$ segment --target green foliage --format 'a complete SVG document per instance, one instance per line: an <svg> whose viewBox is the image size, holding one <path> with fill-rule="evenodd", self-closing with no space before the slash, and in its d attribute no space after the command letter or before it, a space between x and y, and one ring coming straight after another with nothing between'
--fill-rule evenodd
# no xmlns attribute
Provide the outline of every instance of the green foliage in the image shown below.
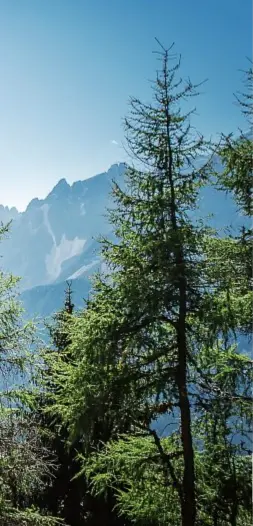
<svg viewBox="0 0 253 526"><path fill-rule="evenodd" d="M243 135L238 139L234 139L230 136L226 138L225 143L219 153L222 161L225 166L224 172L222 174L218 179L219 184L228 191L233 192L234 195L238 204L249 217L252 212L252 186L253 164L253 147L252 138L248 138Z"/></svg>
<svg viewBox="0 0 253 526"><path fill-rule="evenodd" d="M166 474L154 441L150 436L121 436L118 441L108 443L100 453L93 453L84 466L84 470L87 476L91 478L94 493L99 494L109 487L113 488L117 496L117 507L121 513L130 519L132 523L146 525L150 524L163 525L167 522L180 526L180 502L172 481L168 482ZM172 438L167 438L160 441L166 455L175 452L175 445ZM182 471L182 462L178 461L177 472Z"/></svg>
<svg viewBox="0 0 253 526"><path fill-rule="evenodd" d="M84 320L80 323L80 316L73 312L73 305L71 301L71 288L67 289L65 307L55 315L53 321L49 327L51 338L51 345L42 351L43 366L41 379L37 381L44 388L35 405L36 414L40 425L43 442L49 450L52 457L56 459L57 464L51 484L46 486L39 496L39 506L62 518L70 526L78 526L84 524L95 526L103 521L107 526L121 526L125 525L113 510L114 506L113 496L98 498L93 496L89 490L86 478L77 476L81 468L79 455L89 455L92 446L106 440L111 431L106 403L107 399L102 398L110 391L104 389L100 392L97 406L99 410L90 406L90 401L94 401L93 385L102 389L102 383L96 374L100 366L89 362L88 352L84 361L80 360L82 350L77 346L85 341ZM66 402L75 408L74 418L79 409L86 433L80 433L75 426L75 417L69 426L70 416ZM90 330L97 325L99 318L94 316L94 312L89 311L90 317L90 324L85 325L91 336ZM82 383L76 386L77 376L81 371L82 377ZM90 375L86 377L86 367Z"/></svg>
<svg viewBox="0 0 253 526"><path fill-rule="evenodd" d="M213 182L212 159L207 158L211 147L191 125L192 109L184 113L182 108L198 94L198 87L178 77L180 62L163 47L160 56L162 65L155 82L152 103L144 103L135 98L131 98L129 117L125 119L127 146L135 164L127 169L125 191L114 183L113 192L116 206L109 213L117 244L102 238L101 248L107 271L94 277L94 291L84 310L73 314L70 287L67 292L65 307L55 318L50 327L51 344L41 355L42 366L37 377L38 388L33 395L21 385L10 388L10 374L14 372L29 377L34 367L33 355L29 351L33 338L32 325L24 326L14 291L16 280L0 274L0 368L8 379L0 397L2 408L0 459L0 519L4 525L55 524L56 519L42 514L50 513L65 520L71 526L103 524L110 526L132 524L151 526L249 526L251 519L250 453L252 362L239 348L238 339L251 334L252 289L251 232L247 225L236 236L230 232L222 236L194 217L201 188ZM252 143L242 132L239 139L224 138L217 150L225 171L215 179L216 186L231 193L247 219L251 211ZM252 94L247 93L238 100L247 118L251 116ZM167 436L159 432L159 421L162 416ZM208 160L196 169L196 161L204 156ZM252 70L248 70L248 87L252 82ZM54 469L55 480L49 478L49 468ZM13 409L20 408L20 412L6 410L7 403ZM40 514L31 507L35 504L42 510Z"/></svg>
<svg viewBox="0 0 253 526"><path fill-rule="evenodd" d="M88 460L84 461L83 472L91 479L93 492L98 495L104 492L110 487L116 492L117 500L116 508L134 524L153 525L162 526L168 523L176 526L181 524L179 499L172 480L167 478L153 439L141 436L121 436L117 442L109 442L100 453L93 453ZM231 524L230 517L233 512L233 507L237 505L237 525L244 524L248 526L251 524L251 460L249 456L238 457L228 456L228 449L226 444L218 443L211 446L210 433L205 442L209 442L209 448L200 452L196 451L196 482L197 504L199 512L197 524L209 526L216 525L223 526ZM165 453L171 455L177 451L177 436L161 439L161 445ZM175 463L175 468L179 477L182 472L182 458L179 457Z"/></svg>
<svg viewBox="0 0 253 526"><path fill-rule="evenodd" d="M59 519L56 519L52 517L44 516L39 513L33 508L24 510L24 511L6 507L4 510L1 517L1 526L55 526L63 524Z"/></svg>
<svg viewBox="0 0 253 526"><path fill-rule="evenodd" d="M222 174L217 176L217 182L221 188L233 193L236 201L239 206L247 216L251 216L252 210L252 186L253 164L252 120L253 110L253 71L252 66L245 72L245 92L237 96L237 101L242 112L246 118L247 123L250 125L249 135L247 136L241 131L240 137L236 139L231 135L227 137L223 137L223 141L218 149L218 152L224 166L224 170Z"/></svg>
<svg viewBox="0 0 253 526"><path fill-rule="evenodd" d="M0 420L0 523L4 526L47 524L51 525L55 524L54 519L39 514L35 509L31 509L32 498L41 488L43 475L48 474L50 467L47 463L47 453L41 445L38 430L29 410L31 396L26 386L28 379L31 379L35 360L32 349L35 339L34 326L30 323L24 324L22 318L22 307L18 301L16 289L18 279L0 272L0 279ZM0 236L6 235L8 227L1 227Z"/></svg>
<svg viewBox="0 0 253 526"><path fill-rule="evenodd" d="M156 525L171 524L186 526L201 525L220 526L250 523L250 493L247 437L249 432L251 399L251 363L248 357L237 352L237 336L250 334L252 295L250 268L250 249L247 237L224 237L193 218L201 188L212 181L211 159L196 170L195 161L209 150L209 146L191 126L191 112L181 112L187 100L197 94L197 88L188 80L185 85L178 77L179 65L167 50L162 50L162 66L154 85L154 101L150 105L133 98L130 102L130 115L125 122L128 147L137 164L127 169L125 190L114 184L115 208L109 213L118 244L102 239L102 253L108 272L94 279L94 293L85 310L71 319L68 325L69 345L56 357L48 357L56 388L52 395L51 410L68 429L70 440L81 440L84 446L82 477L89 477L95 495L114 495L117 512L131 523ZM224 162L228 158L227 171L221 178L221 185L232 191L248 213L248 144L237 144L235 159L224 149L220 152ZM161 438L152 423L162 415L167 420L168 438Z"/></svg>

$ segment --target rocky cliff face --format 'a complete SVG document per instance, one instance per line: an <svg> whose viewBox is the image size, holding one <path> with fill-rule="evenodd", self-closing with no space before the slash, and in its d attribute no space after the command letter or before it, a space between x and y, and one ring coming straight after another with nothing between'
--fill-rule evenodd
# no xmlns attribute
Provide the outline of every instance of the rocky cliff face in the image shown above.
<svg viewBox="0 0 253 526"><path fill-rule="evenodd" d="M0 204L0 223L6 224L13 220L15 220L18 218L19 214L18 210L14 207L9 208L8 206L4 206Z"/></svg>
<svg viewBox="0 0 253 526"><path fill-rule="evenodd" d="M83 181L78 181L70 185L62 178L44 200L32 199L24 213L18 213L15 209L7 210L0 206L0 218L4 223L13 218L10 235L2 242L1 249L4 268L22 277L21 286L23 290L30 289L37 286L58 283L67 279L73 279L88 275L99 266L96 237L100 235L108 235L110 227L105 216L106 208L112 205L110 198L111 180L121 183L125 169L125 164L118 164L112 166L107 172Z"/></svg>
<svg viewBox="0 0 253 526"><path fill-rule="evenodd" d="M87 297L90 287L89 277L102 266L97 239L99 235L112 236L112 228L106 217L106 209L113 206L110 194L112 179L124 187L124 174L126 167L123 163L114 165L106 172L83 181L78 181L70 185L62 178L44 200L34 199L30 202L25 212L19 213L16 209L0 206L0 221L7 222L12 219L11 231L7 239L1 242L0 251L2 256L1 263L4 269L22 278L21 282L22 300L29 316L40 315L49 315L62 305L66 280L73 280L74 301L77 307L83 306L83 298ZM244 221L230 197L212 187L207 187L201 193L199 200L199 210L194 212L194 218L202 217L216 228L223 230L230 225L234 233ZM216 159L216 169L220 168L218 159ZM210 213L214 214L212 218L207 218ZM200 159L200 165L204 161Z"/></svg>

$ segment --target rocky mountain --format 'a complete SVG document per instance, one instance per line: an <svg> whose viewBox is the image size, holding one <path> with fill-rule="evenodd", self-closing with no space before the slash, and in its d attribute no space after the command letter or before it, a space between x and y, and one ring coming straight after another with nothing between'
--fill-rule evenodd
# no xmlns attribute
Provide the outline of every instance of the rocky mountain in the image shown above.
<svg viewBox="0 0 253 526"><path fill-rule="evenodd" d="M113 206L110 194L112 179L124 186L125 163L113 165L108 171L85 180L69 184L62 178L45 199L33 199L23 213L18 213L17 209L0 206L0 221L7 222L12 219L11 233L1 244L1 263L4 269L22 277L21 284L21 296L28 316L47 316L62 306L67 279L73 281L74 303L80 308L90 289L90 276L102 266L99 252L98 235L105 235L110 237L112 228L106 217L106 209ZM200 196L199 211L194 215L208 218L209 213L214 215L207 220L214 226L221 229L230 225L235 231L242 223L242 219L230 197L212 188L204 188ZM218 159L215 167L219 167Z"/></svg>
<svg viewBox="0 0 253 526"><path fill-rule="evenodd" d="M2 242L1 249L5 269L17 275L22 277L21 290L63 282L68 279L74 279L89 275L99 266L100 262L97 252L98 245L96 238L100 235L109 235L110 227L105 216L106 208L111 205L110 192L112 179L120 183L125 169L125 164L115 164L107 172L83 181L77 181L71 185L67 183L65 179L60 180L46 198L42 200L36 198L31 201L23 213L12 213L13 220L10 234L7 239ZM6 214L2 214L4 223L8 220L8 212L4 209Z"/></svg>
<svg viewBox="0 0 253 526"><path fill-rule="evenodd" d="M6 224L13 220L15 220L18 218L19 214L18 210L14 207L9 208L8 206L4 206L0 204L0 223Z"/></svg>

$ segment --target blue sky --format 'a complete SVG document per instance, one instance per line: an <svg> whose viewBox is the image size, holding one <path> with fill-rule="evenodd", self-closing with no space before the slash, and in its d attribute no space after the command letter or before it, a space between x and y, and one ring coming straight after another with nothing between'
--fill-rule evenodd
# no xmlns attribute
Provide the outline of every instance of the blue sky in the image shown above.
<svg viewBox="0 0 253 526"><path fill-rule="evenodd" d="M252 35L252 0L19 0L0 0L0 151L1 205L17 206L22 211L33 197L45 197L60 178L66 178L68 182L86 178L109 168L112 163L124 160L122 120L127 111L127 102L131 94L148 101L151 93L148 80L154 78L157 62L152 51L158 49L153 37L157 37L166 47L175 41L175 50L182 54L182 75L191 77L193 82L209 79L202 89L203 93L196 102L198 113L196 124L199 130L207 135L236 130L241 123L240 113L233 102L233 92L241 88L242 73L238 70L248 67L246 57L251 57Z"/></svg>

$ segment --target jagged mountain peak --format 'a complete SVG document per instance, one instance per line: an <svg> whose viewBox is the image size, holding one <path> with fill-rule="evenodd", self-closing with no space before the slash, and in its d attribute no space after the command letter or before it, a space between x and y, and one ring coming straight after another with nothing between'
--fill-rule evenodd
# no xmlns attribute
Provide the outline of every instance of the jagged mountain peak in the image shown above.
<svg viewBox="0 0 253 526"><path fill-rule="evenodd" d="M17 209L16 207L11 207L5 206L0 204L0 223L2 223L4 224L16 219L19 217L20 213Z"/></svg>
<svg viewBox="0 0 253 526"><path fill-rule="evenodd" d="M70 187L69 183L67 182L65 178L61 178L58 182L54 188L54 189L58 189L59 191L59 189L68 188Z"/></svg>
<svg viewBox="0 0 253 526"><path fill-rule="evenodd" d="M11 207L0 204L0 210L10 211L10 212L12 211L14 213L19 213L16 207L12 206L14 207Z"/></svg>
<svg viewBox="0 0 253 526"><path fill-rule="evenodd" d="M58 181L58 182L53 188L51 192L48 195L46 199L47 200L53 198L60 198L65 196L68 195L71 188L71 185L67 182L65 178L63 178Z"/></svg>
<svg viewBox="0 0 253 526"><path fill-rule="evenodd" d="M118 178L122 176L126 169L126 164L118 162L114 164L106 171L88 178L81 180L76 181L71 184L68 183L65 178L60 179L46 198L46 201L51 201L53 197L53 199L75 198L75 196L81 197L89 190L93 189L96 185L98 193L102 189L102 185L108 187L111 181Z"/></svg>
<svg viewBox="0 0 253 526"><path fill-rule="evenodd" d="M110 198L111 181L115 180L120 186L124 188L124 173L126 169L126 163L115 163L105 172L84 180L80 180L70 184L64 178L59 181L45 199L34 198L29 204L25 212L19 213L13 209L9 209L0 205L0 221L6 222L6 213L15 215L8 240L1 243L1 263L6 271L10 271L15 275L21 276L21 290L34 289L34 293L28 295L34 307L36 301L37 293L44 297L43 301L47 304L50 291L58 291L58 286L64 288L64 281L70 279L76 281L77 288L81 292L85 280L103 265L100 255L100 247L97 241L100 235L114 239L112 229L106 216L106 209L111 208L115 205ZM228 224L233 217L233 226L239 225L240 219L233 204L228 197L212 188L206 188L200 197L199 208L201 214L206 217L212 211L215 216L211 226L219 228ZM56 300L53 294L52 304Z"/></svg>
<svg viewBox="0 0 253 526"><path fill-rule="evenodd" d="M22 277L21 286L23 290L42 285L52 284L68 278L70 276L77 277L89 274L99 263L93 241L100 235L108 235L111 228L105 216L105 211L110 201L109 193L110 193L112 179L123 182L124 164L118 163L110 167L108 171L90 178L70 184L64 178L59 181L45 199L34 198L23 213L19 214L19 221L14 221L9 238L8 243L3 242L2 247L3 262L6 270Z"/></svg>
<svg viewBox="0 0 253 526"><path fill-rule="evenodd" d="M35 208L39 207L41 202L43 202L43 200L40 200L40 199L36 197L31 200L27 206L26 210L24 211L27 212L33 210Z"/></svg>

